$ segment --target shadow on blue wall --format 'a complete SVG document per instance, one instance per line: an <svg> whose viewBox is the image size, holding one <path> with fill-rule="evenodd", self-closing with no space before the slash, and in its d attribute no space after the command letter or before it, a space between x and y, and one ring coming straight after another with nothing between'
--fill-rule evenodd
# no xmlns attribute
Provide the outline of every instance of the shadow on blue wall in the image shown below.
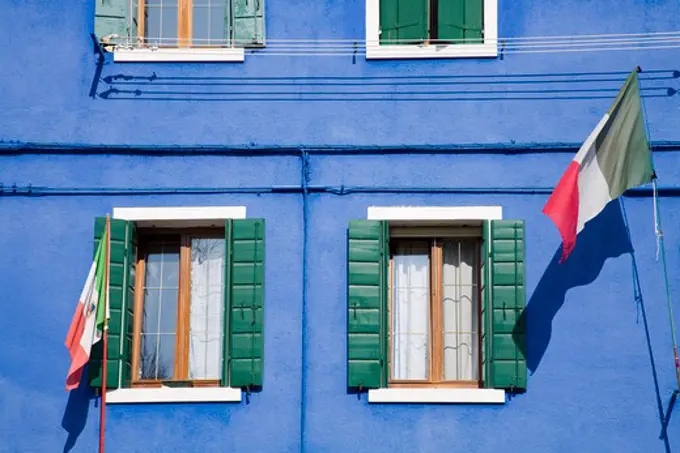
<svg viewBox="0 0 680 453"><path fill-rule="evenodd" d="M201 101L277 101L281 102L318 101L450 101L527 101L563 99L576 100L611 99L615 96L628 72L534 73L496 74L377 76L290 76L248 77L228 76L178 76L153 73L146 75L123 73L102 76L99 64L90 92L90 97L110 100ZM671 85L680 77L680 71L673 69L657 69L644 71L641 90L643 98L663 98L675 96L678 90ZM104 89L98 88L101 81Z"/></svg>
<svg viewBox="0 0 680 453"><path fill-rule="evenodd" d="M650 364L654 383L657 408L661 422L661 432L659 439L663 440L666 453L671 453L670 443L667 433L667 429L675 402L677 398L677 392L674 392L669 402L668 408L665 412L661 396L653 351L651 344L651 340L645 305L642 293L637 264L634 251L630 251L633 276L633 283L634 297L640 314L642 319ZM630 234L625 208L625 204L621 200L621 209L627 233Z"/></svg>
<svg viewBox="0 0 680 453"><path fill-rule="evenodd" d="M659 437L664 442L665 452L670 453L671 449L666 430L670 417L673 400L669 405L668 411L664 411L650 336L645 307L640 285L635 256L630 237L624 206L618 202L611 202L600 215L588 223L578 237L577 245L566 262L560 265L561 247L558 248L531 297L523 316L527 326L526 358L528 367L532 374L536 372L549 345L551 337L553 320L564 303L566 294L569 289L586 285L594 281L600 273L606 260L626 254L630 254L634 277L633 286L633 296L641 314L655 390L657 408L661 425L661 433Z"/></svg>
<svg viewBox="0 0 680 453"><path fill-rule="evenodd" d="M527 327L527 341L525 354L527 359L527 365L532 374L537 370L550 342L552 331L552 322L564 303L566 294L569 289L589 284L596 279L607 259L634 252L618 201L608 205L595 219L587 223L583 231L579 234L576 247L565 263L560 264L561 246L557 249L551 261L539 282L527 305L524 315Z"/></svg>
<svg viewBox="0 0 680 453"><path fill-rule="evenodd" d="M88 385L86 372L84 372L80 385L69 393L69 396L62 420L61 426L69 433L63 448L63 453L70 452L75 445L78 438L84 429L88 416L90 401L96 397L92 388Z"/></svg>

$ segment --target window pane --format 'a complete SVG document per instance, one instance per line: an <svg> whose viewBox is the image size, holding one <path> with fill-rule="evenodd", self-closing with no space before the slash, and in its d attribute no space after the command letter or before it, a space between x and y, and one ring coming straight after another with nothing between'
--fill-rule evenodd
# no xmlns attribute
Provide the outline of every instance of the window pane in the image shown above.
<svg viewBox="0 0 680 453"><path fill-rule="evenodd" d="M158 335L154 334L142 334L141 338L139 366L139 379L155 379L156 377L157 356L158 344Z"/></svg>
<svg viewBox="0 0 680 453"><path fill-rule="evenodd" d="M147 0L145 3L145 36L149 44L156 45L174 46L177 45L178 27L178 0Z"/></svg>
<svg viewBox="0 0 680 453"><path fill-rule="evenodd" d="M191 242L191 288L189 372L189 379L219 379L222 362L224 301L225 240L221 238L217 239L207 238L193 238Z"/></svg>
<svg viewBox="0 0 680 453"><path fill-rule="evenodd" d="M428 379L429 374L430 326L430 315L429 288L430 274L429 243L418 241L399 244L395 248L393 256L392 287L392 369L391 378L397 380L419 380Z"/></svg>
<svg viewBox="0 0 680 453"><path fill-rule="evenodd" d="M175 338L178 304L179 262L179 243L175 241L158 243L148 246L145 257L145 269L144 294L140 354L139 379L168 379L172 377L175 348Z"/></svg>
<svg viewBox="0 0 680 453"><path fill-rule="evenodd" d="M472 240L448 240L443 242L443 314L444 380L479 380L479 332L478 267L478 244Z"/></svg>
<svg viewBox="0 0 680 453"><path fill-rule="evenodd" d="M227 36L227 23L226 19L227 5L224 0L195 0L193 4L193 45L225 44Z"/></svg>

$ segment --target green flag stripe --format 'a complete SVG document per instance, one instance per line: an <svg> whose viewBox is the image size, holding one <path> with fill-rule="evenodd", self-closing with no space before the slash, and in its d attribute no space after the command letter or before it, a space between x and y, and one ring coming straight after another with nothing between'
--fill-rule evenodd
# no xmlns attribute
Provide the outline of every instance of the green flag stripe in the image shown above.
<svg viewBox="0 0 680 453"><path fill-rule="evenodd" d="M595 144L598 164L607 182L611 199L619 197L628 189L651 181L653 171L651 155L645 130L639 87L637 71L635 69L628 77L608 112L610 117L605 126L596 139Z"/></svg>
<svg viewBox="0 0 680 453"><path fill-rule="evenodd" d="M106 269L106 258L107 260L106 246L108 242L106 231L100 241L99 249L97 253L96 281L96 285L98 296L96 316L96 329L98 333L103 332L103 327L106 314L105 306L106 290L104 283L104 276Z"/></svg>

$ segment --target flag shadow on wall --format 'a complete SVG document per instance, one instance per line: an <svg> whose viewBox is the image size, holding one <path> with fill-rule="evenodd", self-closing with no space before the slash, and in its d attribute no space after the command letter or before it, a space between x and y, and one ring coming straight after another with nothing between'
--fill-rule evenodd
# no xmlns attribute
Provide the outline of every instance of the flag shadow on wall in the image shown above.
<svg viewBox="0 0 680 453"><path fill-rule="evenodd" d="M69 392L68 401L65 408L62 420L61 425L68 434L63 449L63 453L69 453L74 447L78 438L82 432L87 421L90 403L96 397L93 390L89 385L87 377L87 368L83 373L79 387Z"/></svg>
<svg viewBox="0 0 680 453"><path fill-rule="evenodd" d="M530 299L523 315L527 328L525 356L527 360L527 365L532 374L535 373L546 351L551 339L553 319L564 303L566 294L569 289L589 284L597 278L606 260L633 252L626 225L623 218L619 202L610 202L598 216L586 224L585 228L578 236L577 245L565 263L559 263L562 252L561 246L556 250L550 263L540 280Z"/></svg>

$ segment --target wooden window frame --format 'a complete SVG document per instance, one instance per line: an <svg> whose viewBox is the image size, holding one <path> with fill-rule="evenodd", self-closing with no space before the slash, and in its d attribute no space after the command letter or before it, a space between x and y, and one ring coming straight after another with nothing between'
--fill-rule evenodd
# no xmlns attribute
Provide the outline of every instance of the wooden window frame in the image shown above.
<svg viewBox="0 0 680 453"><path fill-rule="evenodd" d="M483 324L482 317L482 291L481 284L477 284L478 305L477 309L478 329L477 335L478 343L477 356L479 375L477 380L445 380L443 370L443 304L442 300L443 262L443 242L446 237L428 237L418 236L419 228L412 228L412 236L408 235L391 240L388 270L388 387L397 388L483 388L482 367L483 362L481 345ZM430 264L429 268L430 278L430 327L429 380L398 380L392 378L392 362L393 354L392 341L393 335L392 312L393 290L393 244L397 242L410 242L414 240L427 240L430 244L429 256ZM459 236L454 232L450 237L468 238L474 240L477 248L481 247L481 238L477 236ZM477 281L481 283L481 263L476 263ZM422 228L423 233L428 229Z"/></svg>
<svg viewBox="0 0 680 453"><path fill-rule="evenodd" d="M140 388L159 387L163 385L189 387L216 387L221 385L220 379L208 379L192 380L188 379L190 318L191 278L191 239L198 238L214 238L225 239L225 228L215 228L200 228L178 229L164 228L142 229L138 231L139 242L135 273L135 291L133 324L134 328L131 365L132 369L132 379L131 386ZM155 241L161 240L165 237L179 238L180 247L178 289L177 318L175 340L175 352L172 378L163 380L155 379L139 379L140 353L143 317L145 266L145 259L147 247Z"/></svg>

